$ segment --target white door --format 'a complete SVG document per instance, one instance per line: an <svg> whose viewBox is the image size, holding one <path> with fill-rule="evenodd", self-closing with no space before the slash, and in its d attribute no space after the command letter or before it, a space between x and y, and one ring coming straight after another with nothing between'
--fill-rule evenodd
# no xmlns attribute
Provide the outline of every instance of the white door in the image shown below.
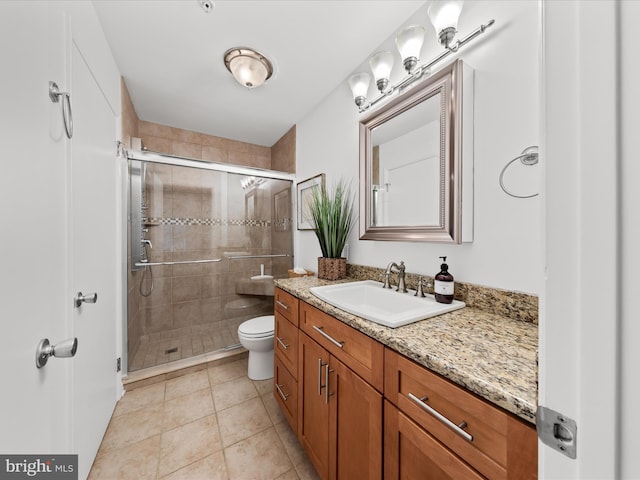
<svg viewBox="0 0 640 480"><path fill-rule="evenodd" d="M4 382L0 399L0 454L49 455L77 453L79 457L79 478L86 477L116 401L116 380L115 363L116 285L115 118L81 54L82 43L69 29L72 23L60 4L45 2L4 2L0 3L0 59L3 73L0 77L0 87L5 94L0 112L1 161L0 188L0 336L3 340L0 352L0 373ZM78 337L78 351L74 358L50 358L43 368L36 368L36 346L41 339L48 338L53 345L72 337ZM74 123L74 138L70 140L65 137L60 103L52 103L48 95L48 80L56 81L62 91L70 91ZM80 290L86 293L99 292L98 303L75 309L72 298ZM85 27L85 38L89 38L84 17L80 16L75 23Z"/></svg>
<svg viewBox="0 0 640 480"><path fill-rule="evenodd" d="M73 308L73 331L78 340L78 350L73 363L73 451L79 454L79 479L87 475L106 429L116 401L116 363L115 336L116 314L116 246L119 241L116 237L116 190L115 117L74 40L71 59L74 136L71 145L71 210L72 288L74 294L81 292L85 295L98 294L96 303L83 303L79 308Z"/></svg>
<svg viewBox="0 0 640 480"><path fill-rule="evenodd" d="M544 293L541 298L540 341L540 382L539 403L577 421L576 456L574 460L547 446L539 444L539 474L542 479L590 479L639 478L635 476L620 476L619 428L629 420L619 412L619 365L618 361L621 258L619 248L618 184L619 180L618 133L618 10L621 2L590 2L559 1L542 3L543 91L543 136L541 144L541 163L545 171L546 277ZM624 425L636 436L638 425ZM629 461L638 454L637 450L629 453ZM637 352L637 338L630 340ZM637 127L632 134L637 138Z"/></svg>
<svg viewBox="0 0 640 480"><path fill-rule="evenodd" d="M68 453L70 438L69 419L70 368L74 359L50 359L44 368L37 370L35 362L36 345L43 338L49 338L54 344L72 335L70 324L70 300L67 296L66 211L66 173L64 150L67 141L64 137L59 104L53 104L48 97L48 80L55 80L65 89L63 77L50 78L47 61L51 52L47 29L47 7L38 2L0 2L0 59L2 66L0 87L4 94L0 111L1 140L0 159L2 170L0 174L0 326L0 373L3 385L0 397L0 454L51 454Z"/></svg>

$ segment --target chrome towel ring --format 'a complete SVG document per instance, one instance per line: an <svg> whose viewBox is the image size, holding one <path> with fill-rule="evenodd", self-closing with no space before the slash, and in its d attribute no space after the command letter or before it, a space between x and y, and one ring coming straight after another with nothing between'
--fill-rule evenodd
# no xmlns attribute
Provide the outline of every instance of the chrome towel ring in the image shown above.
<svg viewBox="0 0 640 480"><path fill-rule="evenodd" d="M533 194L529 195L517 195L507 190L504 184L503 179L504 174L508 167L512 164L518 160L520 160L523 165L527 166L531 166L537 164L539 159L538 148L537 146L531 146L523 150L521 155L517 156L507 163L500 173L499 180L500 185L503 191L509 195L515 198L530 198L534 197L538 195L538 193Z"/></svg>
<svg viewBox="0 0 640 480"><path fill-rule="evenodd" d="M62 108L63 121L67 137L71 139L73 135L73 121L70 100L70 94L67 92L60 92L58 85L54 81L49 81L49 96L52 102L58 103L61 95L63 97Z"/></svg>

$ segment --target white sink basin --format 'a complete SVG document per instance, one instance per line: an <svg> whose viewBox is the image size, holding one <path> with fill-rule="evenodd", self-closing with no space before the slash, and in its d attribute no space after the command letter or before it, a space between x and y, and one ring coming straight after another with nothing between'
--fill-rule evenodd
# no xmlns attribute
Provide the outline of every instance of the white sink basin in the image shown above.
<svg viewBox="0 0 640 480"><path fill-rule="evenodd" d="M408 293L399 293L392 289L382 289L382 283L370 280L309 288L313 295L326 302L340 309L384 326L393 328L405 325L465 307L465 303L455 300L450 304L437 303L431 294L423 298L414 296L415 290Z"/></svg>

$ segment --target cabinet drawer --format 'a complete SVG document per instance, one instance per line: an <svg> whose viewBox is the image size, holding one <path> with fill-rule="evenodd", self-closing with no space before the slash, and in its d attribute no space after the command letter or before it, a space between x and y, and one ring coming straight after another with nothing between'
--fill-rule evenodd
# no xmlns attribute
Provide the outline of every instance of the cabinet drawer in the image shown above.
<svg viewBox="0 0 640 480"><path fill-rule="evenodd" d="M384 449L385 453L384 472L384 480L416 479L425 480L484 480L482 476L410 419L389 402L385 400L384 411Z"/></svg>
<svg viewBox="0 0 640 480"><path fill-rule="evenodd" d="M274 344L275 354L289 371L295 379L297 379L298 357L298 328L286 319L277 311L274 316L275 323Z"/></svg>
<svg viewBox="0 0 640 480"><path fill-rule="evenodd" d="M275 355L274 362L274 395L281 408L283 414L289 423L294 432L297 432L297 383L295 379L283 365L279 357Z"/></svg>
<svg viewBox="0 0 640 480"><path fill-rule="evenodd" d="M300 302L300 328L353 371L379 391L383 390L383 368L384 346L378 342L305 302Z"/></svg>
<svg viewBox="0 0 640 480"><path fill-rule="evenodd" d="M298 310L299 300L294 296L279 288L275 288L274 297L274 311L280 314L294 325L298 327Z"/></svg>
<svg viewBox="0 0 640 480"><path fill-rule="evenodd" d="M389 349L385 349L385 397L445 445L487 477L502 479L511 478L506 473L519 470L518 464L530 460L533 454L537 455L537 443L535 439L535 429L516 418L414 362ZM520 432L518 436L532 437L523 441L516 439L512 442L509 436L516 431ZM464 425L460 430L447 424L445 418L455 425ZM468 434L472 438L463 438L462 432ZM518 444L519 453L512 449Z"/></svg>

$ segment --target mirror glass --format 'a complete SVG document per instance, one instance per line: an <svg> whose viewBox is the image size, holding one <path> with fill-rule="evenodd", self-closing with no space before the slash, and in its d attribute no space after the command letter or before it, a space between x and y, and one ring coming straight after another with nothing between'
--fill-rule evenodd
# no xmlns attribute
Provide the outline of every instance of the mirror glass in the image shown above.
<svg viewBox="0 0 640 480"><path fill-rule="evenodd" d="M462 110L463 66L461 61L456 61L399 96L360 122L360 238L376 240L425 241L462 243Z"/></svg>
<svg viewBox="0 0 640 480"><path fill-rule="evenodd" d="M438 92L407 111L372 129L371 134L371 226L391 226L438 225L440 221L439 217L441 192L440 185L440 121L439 116L443 94ZM419 199L423 208L405 208Z"/></svg>

